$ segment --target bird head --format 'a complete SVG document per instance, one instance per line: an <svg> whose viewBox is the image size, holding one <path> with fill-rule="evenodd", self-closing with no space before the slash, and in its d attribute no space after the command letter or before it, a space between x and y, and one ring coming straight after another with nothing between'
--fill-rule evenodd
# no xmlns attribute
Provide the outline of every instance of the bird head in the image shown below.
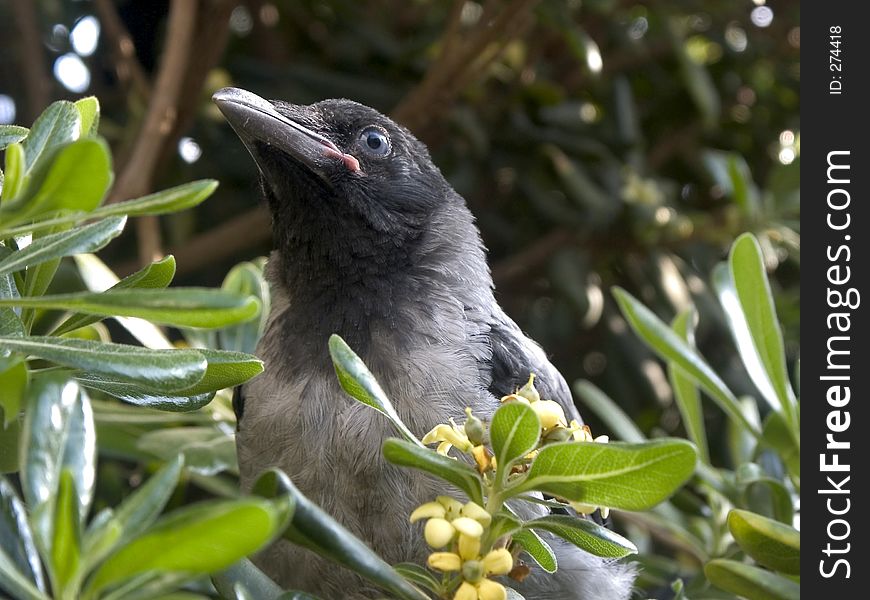
<svg viewBox="0 0 870 600"><path fill-rule="evenodd" d="M332 99L305 106L266 100L250 92L236 88L223 88L213 95L213 99L252 156L260 172L264 192L273 212L276 234L283 235L300 226L323 233L323 229L368 233L368 237L383 236L396 244L417 237L431 213L442 204L448 185L431 161L427 149L407 130L373 109L349 100Z"/></svg>

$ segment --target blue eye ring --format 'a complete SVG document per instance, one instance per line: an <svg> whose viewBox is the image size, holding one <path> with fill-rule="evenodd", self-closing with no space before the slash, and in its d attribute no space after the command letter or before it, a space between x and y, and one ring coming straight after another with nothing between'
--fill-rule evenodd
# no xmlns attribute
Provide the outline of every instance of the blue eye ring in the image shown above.
<svg viewBox="0 0 870 600"><path fill-rule="evenodd" d="M358 140L358 144L366 154L376 157L386 157L391 151L391 146L390 139L386 131L379 127L371 126L364 129L360 134Z"/></svg>

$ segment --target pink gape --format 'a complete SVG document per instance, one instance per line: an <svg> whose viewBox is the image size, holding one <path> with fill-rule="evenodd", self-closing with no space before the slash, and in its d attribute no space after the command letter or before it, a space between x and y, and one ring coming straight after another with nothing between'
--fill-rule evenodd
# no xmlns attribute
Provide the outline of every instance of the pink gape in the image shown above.
<svg viewBox="0 0 870 600"><path fill-rule="evenodd" d="M329 146L324 144L324 153L326 156L340 159L344 164L346 168L352 172L359 172L360 168L359 161L353 156L349 154L341 152L338 148L333 145Z"/></svg>

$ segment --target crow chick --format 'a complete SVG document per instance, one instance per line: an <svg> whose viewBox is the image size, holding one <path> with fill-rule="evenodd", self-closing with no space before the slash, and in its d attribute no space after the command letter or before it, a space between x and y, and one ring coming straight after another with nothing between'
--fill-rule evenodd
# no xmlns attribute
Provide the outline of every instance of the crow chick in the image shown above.
<svg viewBox="0 0 870 600"><path fill-rule="evenodd" d="M237 442L242 485L246 490L261 471L278 466L291 477L299 489L391 563L426 560L427 550L420 534L407 522L410 511L444 491L432 477L386 464L381 454L382 441L394 433L384 417L349 398L339 387L326 347L329 334L340 334L373 371L409 428L419 435L470 407L479 416L492 415L500 397L512 392L533 372L542 397L559 401L569 418L579 418L567 384L536 343L526 337L497 304L480 236L464 200L450 186L430 158L426 147L404 128L372 109L348 100L327 100L308 106L268 101L242 89L224 88L213 99L249 151L259 169L262 192L271 208L274 246L266 271L272 291L271 313L257 352L265 363L264 373L244 386L235 403L239 422ZM631 566L597 558L550 538L560 559L557 575L534 574L516 587L530 599L624 600L634 578ZM280 540L257 557L256 562L282 585L314 592L325 598L368 598L380 595L355 574Z"/></svg>

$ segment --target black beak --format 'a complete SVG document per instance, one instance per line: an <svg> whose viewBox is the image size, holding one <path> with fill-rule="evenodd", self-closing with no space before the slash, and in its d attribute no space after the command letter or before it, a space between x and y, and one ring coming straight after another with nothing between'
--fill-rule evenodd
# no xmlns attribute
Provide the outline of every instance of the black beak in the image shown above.
<svg viewBox="0 0 870 600"><path fill-rule="evenodd" d="M354 172L359 172L359 164L355 157L343 152L329 139L305 127L279 112L271 102L243 89L227 87L216 92L212 98L227 120L254 158L258 163L258 145L271 146L287 154L316 174L328 181L328 169L336 165L336 159L341 160L347 169Z"/></svg>

